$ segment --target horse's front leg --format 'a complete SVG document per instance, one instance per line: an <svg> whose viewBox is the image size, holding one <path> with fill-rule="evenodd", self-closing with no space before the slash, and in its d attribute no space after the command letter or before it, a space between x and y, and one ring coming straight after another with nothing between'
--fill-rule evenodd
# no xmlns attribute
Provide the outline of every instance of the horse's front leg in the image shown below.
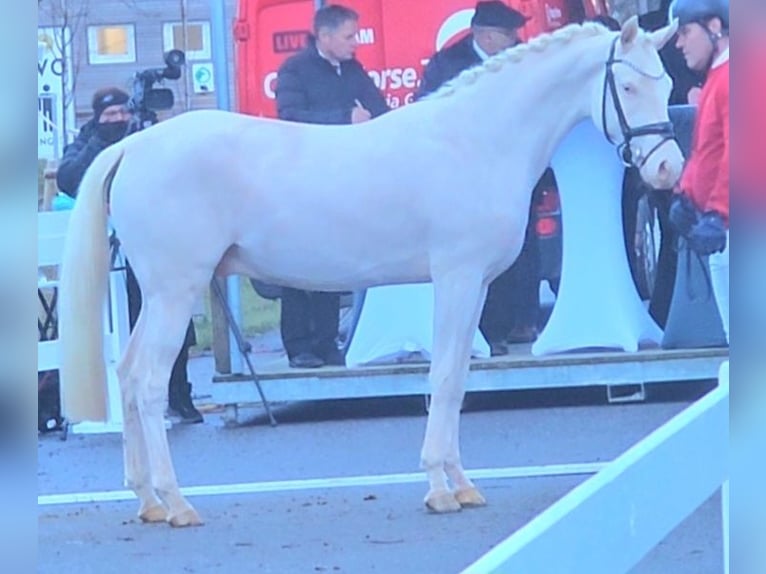
<svg viewBox="0 0 766 574"><path fill-rule="evenodd" d="M461 271L434 278L434 340L429 378L432 393L425 437L420 461L427 474L430 489L424 501L429 510L440 513L460 510L462 506L478 506L486 502L466 475L462 466L459 449L459 426L460 410L465 392L464 386L469 367L472 343L478 324L487 289L481 273ZM447 479L451 481L455 491L450 489Z"/></svg>

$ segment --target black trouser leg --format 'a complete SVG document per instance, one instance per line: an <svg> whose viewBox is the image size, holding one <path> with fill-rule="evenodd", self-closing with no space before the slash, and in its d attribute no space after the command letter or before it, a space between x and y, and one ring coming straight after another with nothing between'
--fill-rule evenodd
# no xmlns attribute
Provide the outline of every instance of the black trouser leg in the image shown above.
<svg viewBox="0 0 766 574"><path fill-rule="evenodd" d="M139 316L142 303L141 291L136 278L129 263L126 262L126 271L127 275L126 280L126 286L128 301L129 323L131 333Z"/></svg>
<svg viewBox="0 0 766 574"><path fill-rule="evenodd" d="M650 314L660 327L665 327L673 294L677 269L678 252L676 248L678 236L669 220L669 211L672 194L670 190L658 190L650 192L650 200L655 207L658 215L661 237L654 288L650 302L649 309Z"/></svg>
<svg viewBox="0 0 766 574"><path fill-rule="evenodd" d="M190 321L183 345L174 363L169 382L169 396L176 394L181 395L186 394L190 394L191 388L188 384L188 374L187 370L189 353L189 348L196 343L196 335L192 321ZM132 332L139 315L142 303L142 298L139 285L130 265L126 262L127 280L126 284L128 300L129 324Z"/></svg>
<svg viewBox="0 0 766 574"><path fill-rule="evenodd" d="M529 225L522 249L516 261L489 285L487 296L480 320L480 330L488 342L500 342L505 340L511 330L515 327L537 326L539 303L539 262L537 240L533 227Z"/></svg>
<svg viewBox="0 0 766 574"><path fill-rule="evenodd" d="M312 320L311 311L311 292L285 287L282 290L281 303L280 330L283 344L290 360L301 353L308 353L312 352L311 324Z"/></svg>
<svg viewBox="0 0 766 574"><path fill-rule="evenodd" d="M512 320L509 302L513 295L513 274L510 267L489 284L487 295L480 320L479 327L482 334L489 343L504 342L512 326Z"/></svg>
<svg viewBox="0 0 766 574"><path fill-rule="evenodd" d="M312 352L321 358L326 359L338 353L337 339L339 328L340 294L332 292L311 292L312 328Z"/></svg>
<svg viewBox="0 0 766 574"><path fill-rule="evenodd" d="M183 346L174 363L171 373L169 384L169 396L176 394L180 396L191 393L191 388L188 379L188 367L189 351L190 347L196 344L196 337L192 321L187 328Z"/></svg>
<svg viewBox="0 0 766 574"><path fill-rule="evenodd" d="M340 315L340 293L330 293L323 291L312 291L309 295L311 302L311 352L322 359L332 357L338 353L338 323Z"/></svg>
<svg viewBox="0 0 766 574"><path fill-rule="evenodd" d="M487 296L478 327L488 342L503 342L514 327L537 327L539 316L539 284L540 278L539 247L530 206L530 214L522 248L515 262L489 285ZM539 189L543 179L534 190Z"/></svg>
<svg viewBox="0 0 766 574"><path fill-rule="evenodd" d="M508 303L510 309L511 329L519 327L537 327L539 316L539 278L540 272L538 244L538 239L533 225L529 224L527 229L524 244L517 260L509 269L510 276L509 280L511 284Z"/></svg>

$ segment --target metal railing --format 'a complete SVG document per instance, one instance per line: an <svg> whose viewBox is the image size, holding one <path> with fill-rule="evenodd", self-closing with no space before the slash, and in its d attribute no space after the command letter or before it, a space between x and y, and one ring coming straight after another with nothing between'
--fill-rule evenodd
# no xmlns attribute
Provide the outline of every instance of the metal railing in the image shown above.
<svg viewBox="0 0 766 574"><path fill-rule="evenodd" d="M614 574L627 572L722 486L723 544L724 552L722 571L728 572L728 499L729 389L727 360L719 371L719 386L635 445L601 471L583 483L465 569L462 574L486 574L507 572L517 574L550 574L565 573Z"/></svg>

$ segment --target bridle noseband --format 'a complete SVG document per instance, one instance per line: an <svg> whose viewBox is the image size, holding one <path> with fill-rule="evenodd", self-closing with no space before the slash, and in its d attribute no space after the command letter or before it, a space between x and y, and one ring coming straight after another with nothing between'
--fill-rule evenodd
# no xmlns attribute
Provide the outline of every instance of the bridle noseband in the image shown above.
<svg viewBox="0 0 766 574"><path fill-rule="evenodd" d="M606 74L604 83L602 103L602 123L604 133L609 142L617 146L618 155L627 166L643 167L651 155L655 152L666 142L675 139L673 124L669 121L648 124L634 128L629 126L621 104L614 77L613 66L618 63L626 65L645 77L655 80L661 80L665 74L653 75L642 70L630 62L622 59L615 59L616 44L619 39L619 34L612 43L608 60L606 64ZM616 112L623 138L622 142L618 144L610 136L607 128L606 113L606 106L607 90L609 90ZM631 146L632 139L649 135L658 135L663 138L642 158L638 158L640 163L636 163Z"/></svg>

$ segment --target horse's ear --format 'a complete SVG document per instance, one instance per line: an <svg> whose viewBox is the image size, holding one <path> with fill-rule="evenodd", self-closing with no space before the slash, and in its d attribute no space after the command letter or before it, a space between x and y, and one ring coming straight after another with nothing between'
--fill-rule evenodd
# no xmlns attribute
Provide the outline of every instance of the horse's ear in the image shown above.
<svg viewBox="0 0 766 574"><path fill-rule="evenodd" d="M668 41L674 36L678 29L679 24L678 19L674 19L669 25L649 34L653 44L658 51L663 48Z"/></svg>
<svg viewBox="0 0 766 574"><path fill-rule="evenodd" d="M632 46L639 32L638 17L634 15L627 20L623 25L621 31L621 42L624 49L626 49Z"/></svg>

